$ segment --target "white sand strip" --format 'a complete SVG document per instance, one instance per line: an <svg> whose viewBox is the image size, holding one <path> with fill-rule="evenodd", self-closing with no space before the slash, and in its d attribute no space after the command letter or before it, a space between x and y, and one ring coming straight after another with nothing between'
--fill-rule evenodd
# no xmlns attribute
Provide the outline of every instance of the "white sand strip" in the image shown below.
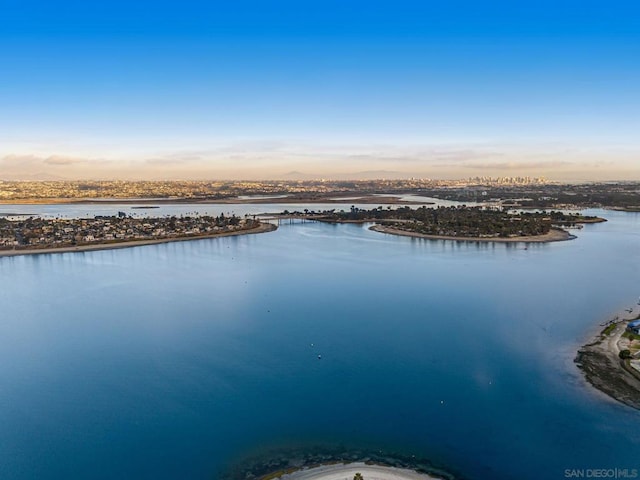
<svg viewBox="0 0 640 480"><path fill-rule="evenodd" d="M355 463L328 465L306 469L283 475L281 480L353 480L355 474L360 473L364 480L435 480L438 478L424 474L418 473L412 470L374 465L368 465L362 462Z"/></svg>
<svg viewBox="0 0 640 480"><path fill-rule="evenodd" d="M376 232L427 239L440 240L447 240L463 242L483 242L514 243L518 242L527 243L543 243L570 240L577 238L577 237L562 229L552 227L548 233L534 236L498 237L472 237L435 235L423 234L418 232L402 230L390 226L375 224L368 229Z"/></svg>

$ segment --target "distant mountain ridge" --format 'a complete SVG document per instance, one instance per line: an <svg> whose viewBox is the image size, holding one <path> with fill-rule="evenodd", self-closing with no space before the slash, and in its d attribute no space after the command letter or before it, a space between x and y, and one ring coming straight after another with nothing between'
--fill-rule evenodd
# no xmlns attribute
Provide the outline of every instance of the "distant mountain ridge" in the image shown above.
<svg viewBox="0 0 640 480"><path fill-rule="evenodd" d="M0 179L6 181L66 181L71 179L66 177L65 177L44 172L40 172L32 174L4 174L0 173Z"/></svg>

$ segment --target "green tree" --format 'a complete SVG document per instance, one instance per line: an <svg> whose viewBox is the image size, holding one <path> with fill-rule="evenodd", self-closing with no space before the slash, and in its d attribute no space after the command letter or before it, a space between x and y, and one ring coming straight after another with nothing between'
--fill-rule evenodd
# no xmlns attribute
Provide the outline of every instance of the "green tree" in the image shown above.
<svg viewBox="0 0 640 480"><path fill-rule="evenodd" d="M629 349L624 349L619 352L619 357L622 359L628 359L632 357L631 353Z"/></svg>

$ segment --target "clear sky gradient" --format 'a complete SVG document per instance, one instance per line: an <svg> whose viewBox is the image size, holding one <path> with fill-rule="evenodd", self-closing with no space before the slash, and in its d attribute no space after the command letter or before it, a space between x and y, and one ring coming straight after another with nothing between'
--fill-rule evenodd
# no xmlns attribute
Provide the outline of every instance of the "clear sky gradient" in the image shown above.
<svg viewBox="0 0 640 480"><path fill-rule="evenodd" d="M332 1L113 1L0 0L0 178L198 178L415 177L454 178L481 175L541 175L557 180L640 179L640 1L462 1Z"/></svg>

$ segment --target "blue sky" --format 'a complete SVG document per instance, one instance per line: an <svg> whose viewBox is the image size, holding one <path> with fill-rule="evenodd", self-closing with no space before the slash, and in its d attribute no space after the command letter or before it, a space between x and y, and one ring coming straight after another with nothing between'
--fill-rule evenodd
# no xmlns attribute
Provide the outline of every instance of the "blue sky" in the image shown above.
<svg viewBox="0 0 640 480"><path fill-rule="evenodd" d="M632 1L367 1L108 2L0 0L0 178L239 178L397 176L452 178L480 175L540 175L560 179L640 179L640 5Z"/></svg>

